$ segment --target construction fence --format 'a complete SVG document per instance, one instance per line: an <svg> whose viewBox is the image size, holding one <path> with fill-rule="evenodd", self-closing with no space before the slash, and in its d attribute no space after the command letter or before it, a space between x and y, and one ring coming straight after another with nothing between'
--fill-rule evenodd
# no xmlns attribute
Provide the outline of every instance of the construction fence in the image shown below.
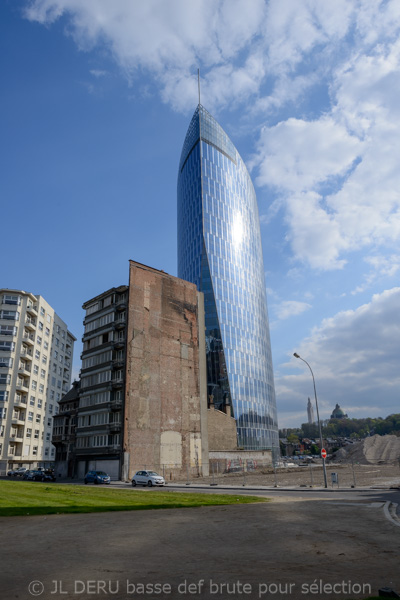
<svg viewBox="0 0 400 600"><path fill-rule="evenodd" d="M209 475L204 475L201 465L138 465L134 472L141 470L152 470L163 476L167 483L185 483L189 485L239 486L284 487L325 487L322 460L317 459L309 463L302 463L298 466L273 466L270 461L214 459L209 462ZM360 487L387 486L400 487L400 459L395 461L387 462L380 461L374 464L367 464L353 463L345 464L326 462L326 470L327 484L329 488L355 488Z"/></svg>

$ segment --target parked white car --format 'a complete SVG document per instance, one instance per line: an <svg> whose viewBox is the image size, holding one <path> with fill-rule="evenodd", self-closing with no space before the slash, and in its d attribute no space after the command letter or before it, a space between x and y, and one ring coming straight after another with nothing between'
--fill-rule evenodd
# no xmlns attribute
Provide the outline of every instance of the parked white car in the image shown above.
<svg viewBox="0 0 400 600"><path fill-rule="evenodd" d="M137 485L149 486L150 487L154 485L157 486L164 486L165 482L164 478L157 473L153 471L149 470L141 470L134 475L132 479L132 486L134 487Z"/></svg>

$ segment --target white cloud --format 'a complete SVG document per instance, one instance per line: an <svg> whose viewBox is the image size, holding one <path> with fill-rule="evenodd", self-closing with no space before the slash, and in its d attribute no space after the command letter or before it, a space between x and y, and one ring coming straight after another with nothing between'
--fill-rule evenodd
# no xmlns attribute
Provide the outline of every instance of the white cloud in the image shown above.
<svg viewBox="0 0 400 600"><path fill-rule="evenodd" d="M364 412L364 416L386 416L399 410L400 371L398 367L400 351L400 322L398 317L400 302L400 288L394 288L373 296L370 303L361 306L355 310L341 312L329 319L322 321L321 325L313 330L309 338L305 339L294 350L303 358L309 362L315 376L318 398L320 405L321 418L328 418L333 407L338 403L352 416L350 408L355 412L365 406L371 407ZM291 362L278 368L276 374L276 387L278 403L278 418L281 424L291 422L291 415L288 409L297 411L299 402L305 405L307 397L313 394L312 379L309 370L300 360L293 358ZM281 372L289 367L300 369L301 373L297 375L286 375Z"/></svg>
<svg viewBox="0 0 400 600"><path fill-rule="evenodd" d="M394 254L389 256L378 255L365 257L364 260L367 264L371 265L372 269L364 277L364 282L355 288L351 293L353 295L364 291L370 287L376 280L383 278L395 276L400 269L400 256Z"/></svg>
<svg viewBox="0 0 400 600"><path fill-rule="evenodd" d="M279 320L284 320L293 316L296 316L301 314L305 311L311 308L311 305L307 303L299 301L284 301L277 304L273 304L271 307L274 313Z"/></svg>

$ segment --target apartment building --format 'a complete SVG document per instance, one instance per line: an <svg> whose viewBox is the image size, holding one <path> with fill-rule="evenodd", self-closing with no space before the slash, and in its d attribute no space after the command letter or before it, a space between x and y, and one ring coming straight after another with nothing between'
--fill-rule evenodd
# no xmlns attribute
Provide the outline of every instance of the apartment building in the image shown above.
<svg viewBox="0 0 400 600"><path fill-rule="evenodd" d="M128 295L128 286L119 286L102 293L83 304L85 311L81 377L81 383L76 434L76 461L78 477L83 477L86 471L90 469L104 470L114 478L119 478L122 447L122 429L125 388L126 344L126 322Z"/></svg>
<svg viewBox="0 0 400 600"><path fill-rule="evenodd" d="M0 288L0 473L21 466L29 467L50 466L55 458L55 449L51 442L53 421L53 416L57 413L59 400L69 390L71 382L71 370L75 337L68 330L67 324L60 318L42 296L19 290Z"/></svg>

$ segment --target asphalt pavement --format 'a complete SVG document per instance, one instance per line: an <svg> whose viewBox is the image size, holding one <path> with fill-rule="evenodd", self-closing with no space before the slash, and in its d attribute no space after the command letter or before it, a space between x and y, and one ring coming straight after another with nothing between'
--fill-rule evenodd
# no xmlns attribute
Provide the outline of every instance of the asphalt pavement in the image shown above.
<svg viewBox="0 0 400 600"><path fill-rule="evenodd" d="M264 504L87 514L0 518L2 536L0 585L2 598L23 600L37 596L44 600L117 598L121 600L132 598L241 598L337 599L366 597L377 594L380 588L388 587L400 592L399 550L400 546L400 521L391 511L397 490L354 490L348 491L223 489L219 486L203 492L256 493L271 497L272 501ZM202 490L193 486L179 486L183 491ZM153 489L142 489L143 493L152 493ZM120 482L119 487L130 487Z"/></svg>

